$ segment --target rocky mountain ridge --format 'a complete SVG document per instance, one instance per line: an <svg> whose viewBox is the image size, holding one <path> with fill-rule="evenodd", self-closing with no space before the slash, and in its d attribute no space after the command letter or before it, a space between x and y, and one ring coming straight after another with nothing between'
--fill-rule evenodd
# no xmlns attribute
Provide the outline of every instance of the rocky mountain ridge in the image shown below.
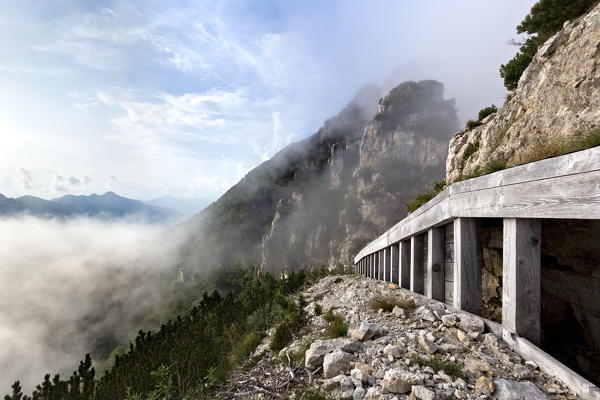
<svg viewBox="0 0 600 400"><path fill-rule="evenodd" d="M252 171L218 200L188 223L193 238L189 246L192 260L199 259L201 265L192 265L192 269L202 265L225 266L238 262L259 265L264 272L279 272L319 266L333 267L351 264L352 257L367 242L387 229L406 213L404 204L430 182L443 176L448 139L458 124L454 101L443 99L443 84L434 81L404 82L382 98L380 88L367 87L360 91L351 103L335 117L327 121L316 134L298 143L292 144Z"/></svg>

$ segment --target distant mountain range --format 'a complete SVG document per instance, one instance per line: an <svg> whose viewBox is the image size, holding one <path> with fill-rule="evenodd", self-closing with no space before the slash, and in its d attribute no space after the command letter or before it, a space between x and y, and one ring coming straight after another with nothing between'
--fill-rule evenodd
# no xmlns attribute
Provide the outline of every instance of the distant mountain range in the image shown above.
<svg viewBox="0 0 600 400"><path fill-rule="evenodd" d="M191 216L198 213L208 206L212 201L212 200L204 198L190 199L182 199L174 198L169 196L165 196L148 201L145 201L144 203L155 206L173 209L181 213L186 216Z"/></svg>
<svg viewBox="0 0 600 400"><path fill-rule="evenodd" d="M158 223L181 220L185 214L169 208L148 204L141 201L126 198L109 191L101 195L93 194L88 196L82 195L78 196L72 195L67 195L59 198L48 200L32 196L23 196L16 198L8 198L0 193L0 216L27 215L49 218L91 217L105 219L138 218L146 222Z"/></svg>

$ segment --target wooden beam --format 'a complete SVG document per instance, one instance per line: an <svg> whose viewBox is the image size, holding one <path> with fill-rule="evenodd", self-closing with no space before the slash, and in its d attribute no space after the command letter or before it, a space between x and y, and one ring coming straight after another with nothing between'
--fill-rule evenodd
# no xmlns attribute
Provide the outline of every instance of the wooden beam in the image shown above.
<svg viewBox="0 0 600 400"><path fill-rule="evenodd" d="M411 265L410 274L410 290L417 293L422 294L424 293L424 267L423 263L424 255L423 249L424 243L422 235L416 235L411 237L410 248L410 267Z"/></svg>
<svg viewBox="0 0 600 400"><path fill-rule="evenodd" d="M454 220L454 287L453 296L454 306L459 309L464 310L477 315L481 315L482 301L482 262L481 249L479 235L479 225L477 220L472 218L458 218Z"/></svg>
<svg viewBox="0 0 600 400"><path fill-rule="evenodd" d="M390 248L390 255L391 265L390 269L391 273L391 282L395 284L399 285L399 274L400 276L399 267L399 244L393 244Z"/></svg>
<svg viewBox="0 0 600 400"><path fill-rule="evenodd" d="M362 249L357 256L359 258L437 226L444 225L456 217L471 218L493 217L498 218L557 218L600 219L600 195L597 189L597 183L600 179L600 146L562 156L530 163L450 185L434 198L412 213Z"/></svg>
<svg viewBox="0 0 600 400"><path fill-rule="evenodd" d="M400 241L399 244L399 275L400 287L407 289L410 289L411 265L411 250L410 241Z"/></svg>
<svg viewBox="0 0 600 400"><path fill-rule="evenodd" d="M541 311L540 299L541 293L540 269L541 263L540 243L541 239L541 219L526 219L504 218L503 272L502 320L504 326L514 331L519 335L536 344L540 344L541 336L541 323L540 319Z"/></svg>
<svg viewBox="0 0 600 400"><path fill-rule="evenodd" d="M427 279L425 285L425 295L430 298L443 302L445 298L445 285L444 254L445 250L444 237L445 227L436 227L438 228L433 228L428 231L428 245L427 268Z"/></svg>

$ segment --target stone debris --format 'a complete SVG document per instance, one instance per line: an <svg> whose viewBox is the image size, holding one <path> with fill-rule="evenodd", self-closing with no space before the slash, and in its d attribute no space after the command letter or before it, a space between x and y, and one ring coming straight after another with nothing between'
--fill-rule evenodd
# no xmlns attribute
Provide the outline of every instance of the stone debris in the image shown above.
<svg viewBox="0 0 600 400"><path fill-rule="evenodd" d="M319 303L325 311L332 308L350 324L346 338L322 339L327 326L322 317L314 314L314 302L305 306L308 322L295 341L282 351L283 357L267 352L259 363L270 362L278 366L274 371L257 373L256 380L269 387L267 383L276 379L286 391L272 390L280 396L269 397L266 393L257 393L255 398L294 398L296 391L313 385L329 393L336 399L418 399L422 400L445 399L521 399L526 400L549 399L578 399L575 395L559 382L541 372L534 363L523 359L509 349L503 341L485 330L484 322L477 317L422 297L400 288L391 288L384 282L350 275L339 277L325 277L303 292L304 298L312 298L312 293L319 294ZM403 309L398 306L391 312L378 312L370 309L368 302L377 295L396 296L404 305L413 301L416 307ZM286 355L308 346L300 365L280 361ZM327 294L320 296L327 289Z"/></svg>

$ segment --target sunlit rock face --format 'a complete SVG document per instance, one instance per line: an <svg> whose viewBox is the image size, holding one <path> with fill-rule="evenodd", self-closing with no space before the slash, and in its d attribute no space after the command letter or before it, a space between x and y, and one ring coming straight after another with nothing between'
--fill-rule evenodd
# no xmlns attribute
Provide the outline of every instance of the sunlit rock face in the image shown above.
<svg viewBox="0 0 600 400"><path fill-rule="evenodd" d="M532 62L524 73L512 98L497 113L485 120L483 125L458 132L451 141L446 166L446 181L450 183L477 172L496 162L509 167L556 154L567 144L598 132L600 125L600 32L600 4L583 18L566 23L563 29L545 43L538 51Z"/></svg>
<svg viewBox="0 0 600 400"><path fill-rule="evenodd" d="M443 99L443 84L434 81L404 82L383 97L380 88L367 87L360 91L349 105L336 116L327 121L317 133L303 141L290 145L251 172L217 201L187 224L194 234L189 244L190 269L204 265L230 265L238 262L259 265L263 271L277 273L301 268L347 266L360 249L377 235L382 233L406 215L405 202L421 191L433 180L443 178L448 139L459 125L453 101Z"/></svg>

